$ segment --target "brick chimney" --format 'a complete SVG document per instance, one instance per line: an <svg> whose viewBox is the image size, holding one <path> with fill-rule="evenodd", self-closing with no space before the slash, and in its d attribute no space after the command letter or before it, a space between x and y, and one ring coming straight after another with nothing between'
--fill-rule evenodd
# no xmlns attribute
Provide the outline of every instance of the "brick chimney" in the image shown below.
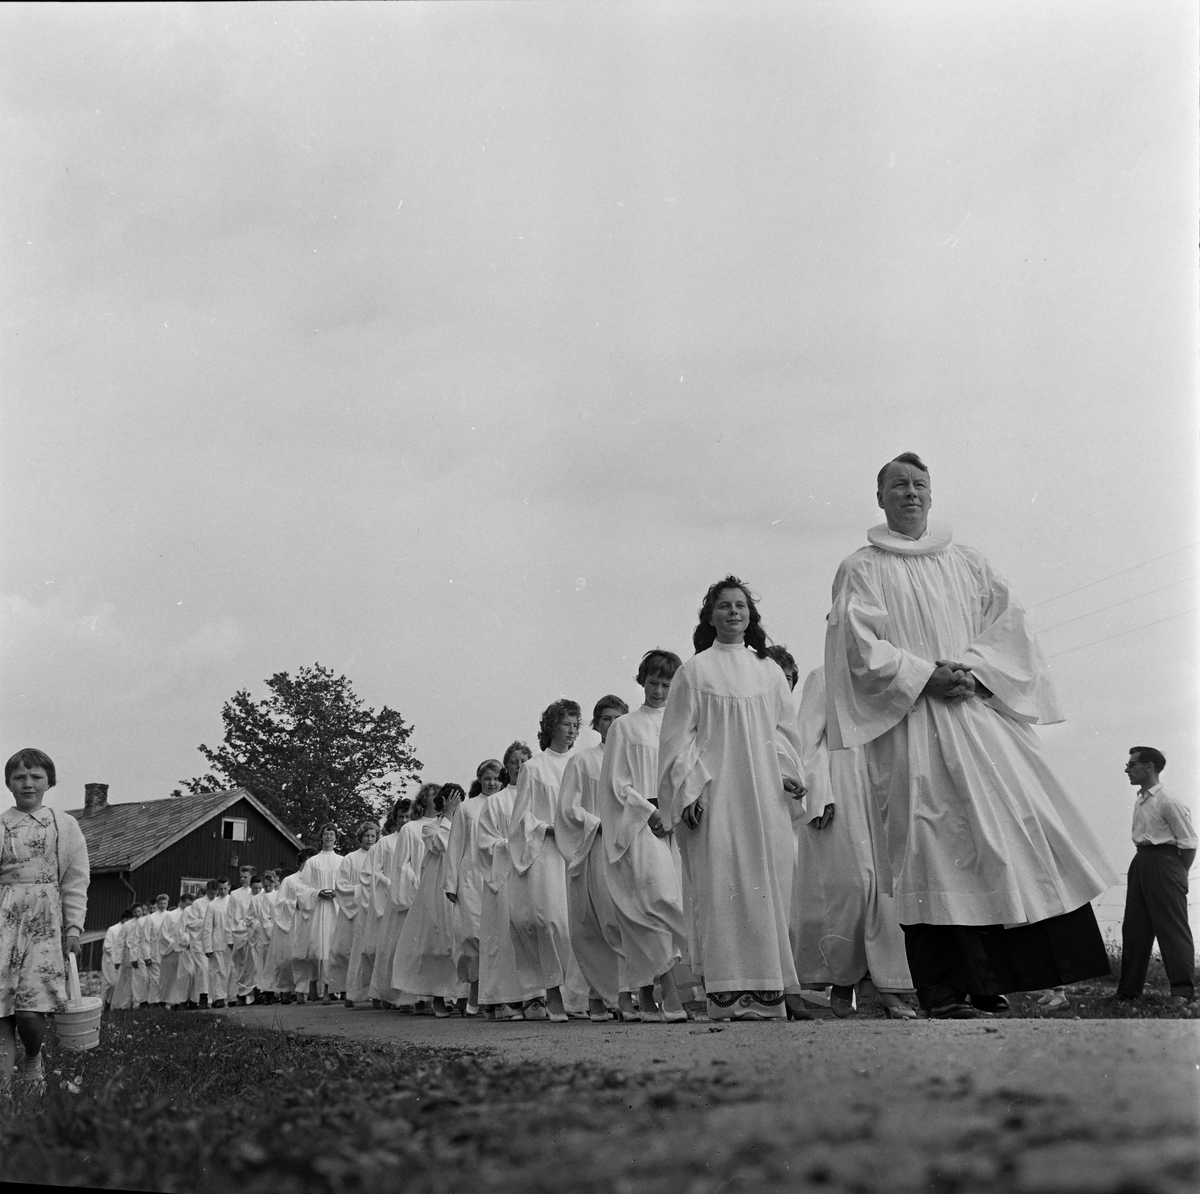
<svg viewBox="0 0 1200 1194"><path fill-rule="evenodd" d="M107 794L109 785L102 783L85 783L85 805L84 816L90 816L102 812L107 806Z"/></svg>

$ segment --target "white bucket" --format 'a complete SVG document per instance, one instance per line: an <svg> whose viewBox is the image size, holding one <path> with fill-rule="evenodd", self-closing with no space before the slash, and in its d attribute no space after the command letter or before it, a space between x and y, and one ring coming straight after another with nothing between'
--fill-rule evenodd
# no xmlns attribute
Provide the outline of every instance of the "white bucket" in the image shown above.
<svg viewBox="0 0 1200 1194"><path fill-rule="evenodd" d="M69 958L68 984L69 998L67 1011L54 1014L54 1020L58 1039L64 1047L72 1050L85 1051L98 1046L103 1000L99 997L83 997L81 993L75 956L71 954Z"/></svg>

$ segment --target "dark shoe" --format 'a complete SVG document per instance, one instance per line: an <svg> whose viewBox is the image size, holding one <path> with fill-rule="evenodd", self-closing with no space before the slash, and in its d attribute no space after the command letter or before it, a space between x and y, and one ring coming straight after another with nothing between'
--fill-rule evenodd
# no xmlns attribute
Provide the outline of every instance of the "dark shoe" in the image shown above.
<svg viewBox="0 0 1200 1194"><path fill-rule="evenodd" d="M247 997L244 995L238 995L236 1001L236 1005L240 1007L247 1005Z"/></svg>
<svg viewBox="0 0 1200 1194"><path fill-rule="evenodd" d="M928 1009L928 1017L935 1019L972 1019L986 1015L967 1002L957 999L951 999Z"/></svg>
<svg viewBox="0 0 1200 1194"><path fill-rule="evenodd" d="M856 1013L853 1001L853 987L833 985L830 992L830 1007L836 1017L846 1018Z"/></svg>
<svg viewBox="0 0 1200 1194"><path fill-rule="evenodd" d="M1004 995L991 996L973 995L968 997L971 1003L978 1011L990 1014L1002 1014L1010 1011L1010 1003Z"/></svg>
<svg viewBox="0 0 1200 1194"><path fill-rule="evenodd" d="M787 994L785 998L786 1015L789 1021L811 1021L816 1020L815 1015L805 1007L802 998L797 995Z"/></svg>
<svg viewBox="0 0 1200 1194"><path fill-rule="evenodd" d="M223 999L218 999L212 1003L213 1009L224 1009L226 1006L226 1001Z"/></svg>

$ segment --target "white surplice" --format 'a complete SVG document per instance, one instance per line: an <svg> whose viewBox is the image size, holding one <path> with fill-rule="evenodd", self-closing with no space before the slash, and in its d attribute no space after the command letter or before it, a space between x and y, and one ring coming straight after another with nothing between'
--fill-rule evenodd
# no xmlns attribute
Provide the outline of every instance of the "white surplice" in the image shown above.
<svg viewBox="0 0 1200 1194"><path fill-rule="evenodd" d="M424 825L422 835L424 850L418 887L399 939L393 964L392 985L394 990L418 992L439 997L451 1002L468 995L468 986L458 978L453 956L454 948L453 907L444 895L446 850L450 838L451 822L445 818L439 818Z"/></svg>
<svg viewBox="0 0 1200 1194"><path fill-rule="evenodd" d="M480 927L479 1004L520 1004L529 999L546 995L544 986L524 987L518 972L512 934L510 930L509 883L512 869L508 843L510 818L517 790L510 786L488 798L478 818L478 855L482 881Z"/></svg>
<svg viewBox="0 0 1200 1194"><path fill-rule="evenodd" d="M308 924L313 914L318 899L316 890L303 882L299 873L293 873L282 880L278 888L273 910L274 925L267 965L272 971L273 989L282 994L307 993L309 983L315 975L313 966L304 956L309 938Z"/></svg>
<svg viewBox="0 0 1200 1194"><path fill-rule="evenodd" d="M904 992L912 990L903 934L892 897L880 893L876 877L875 853L884 854L882 823L872 798L863 748L829 752L826 737L826 698L823 667L811 672L804 685L798 716L806 797L796 826L797 862L793 885L791 935L798 979L803 984L853 986L868 974L879 991ZM834 808L831 821L822 829L812 827L831 803Z"/></svg>
<svg viewBox="0 0 1200 1194"><path fill-rule="evenodd" d="M600 839L600 820L596 796L606 747L598 744L574 752L565 768L555 820L555 839L567 865L567 900L571 948L589 989L589 995L613 1007L620 991L626 990L620 928L609 890L606 861Z"/></svg>
<svg viewBox="0 0 1200 1194"><path fill-rule="evenodd" d="M322 988L332 982L332 944L338 916L336 899L318 897L314 912L308 923L309 939L307 958L315 964L315 977L318 983L318 994L323 994ZM300 873L301 881L318 892L334 891L338 872L344 857L333 850L323 850L308 859Z"/></svg>
<svg viewBox="0 0 1200 1194"><path fill-rule="evenodd" d="M419 886L419 877L425 849L422 830L436 820L432 815L404 823L399 829L388 866L387 881L388 903L380 930L380 937L369 992L372 999L377 998L394 1005L406 1006L431 992L407 992L392 986L392 975L401 934Z"/></svg>
<svg viewBox="0 0 1200 1194"><path fill-rule="evenodd" d="M343 857L334 881L335 902L337 914L330 950L329 983L332 991L348 991L348 969L358 918L362 911L362 891L361 876L369 856L369 849L360 846Z"/></svg>
<svg viewBox="0 0 1200 1194"><path fill-rule="evenodd" d="M837 571L827 628L825 661L829 744L832 749L865 745L871 785L887 831L888 865L877 870L881 889L894 895L901 924L1016 925L1037 922L1078 909L1116 880L1091 826L1046 762L1032 726L1062 721L1048 672L1020 605L978 550L956 543L948 526L931 523L928 533L916 541L877 525L868 534L869 544L846 559ZM964 663L993 696L949 702L920 695L939 658Z"/></svg>
<svg viewBox="0 0 1200 1194"><path fill-rule="evenodd" d="M682 958L688 944L683 912L681 888L672 847L673 837L657 838L647 824L655 809L658 780L658 756L664 709L643 706L613 722L605 746L598 798L609 890L618 920L628 982L632 990L652 984Z"/></svg>
<svg viewBox="0 0 1200 1194"><path fill-rule="evenodd" d="M798 991L788 932L794 852L789 794L782 789L784 776L800 783L799 750L790 691L782 670L769 658L761 659L749 648L717 642L685 662L672 680L660 737L658 797L663 823L675 832L690 885L693 918L691 969L702 976L707 992ZM702 797L703 814L698 829L691 830L681 821L683 810Z"/></svg>
<svg viewBox="0 0 1200 1194"><path fill-rule="evenodd" d="M565 983L572 958L566 890L566 862L552 834L563 776L570 754L546 750L522 765L509 826L509 852L513 869L508 882L510 921L518 972L526 987L560 987Z"/></svg>
<svg viewBox="0 0 1200 1194"><path fill-rule="evenodd" d="M478 851L479 837L479 818L488 797L480 795L461 803L453 819L446 854L443 899L447 893L457 896L453 904L454 958L456 973L461 981L469 984L479 979L480 925L482 898L482 876Z"/></svg>

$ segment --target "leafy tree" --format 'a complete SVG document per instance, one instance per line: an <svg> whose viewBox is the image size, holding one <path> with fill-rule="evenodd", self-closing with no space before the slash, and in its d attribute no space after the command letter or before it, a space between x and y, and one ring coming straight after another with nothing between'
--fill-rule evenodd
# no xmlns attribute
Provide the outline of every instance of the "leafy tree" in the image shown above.
<svg viewBox="0 0 1200 1194"><path fill-rule="evenodd" d="M210 774L181 782L190 793L202 793L244 786L307 843L319 844L318 827L327 820L337 825L343 843L352 842L356 826L367 817L377 817L398 794L395 786L417 778L422 766L407 745L412 732L399 713L385 706L377 712L365 706L347 679L318 664L300 668L295 677L281 671L265 682L271 694L257 702L242 689L223 705L224 742L217 750L201 743L198 749L209 762Z"/></svg>

